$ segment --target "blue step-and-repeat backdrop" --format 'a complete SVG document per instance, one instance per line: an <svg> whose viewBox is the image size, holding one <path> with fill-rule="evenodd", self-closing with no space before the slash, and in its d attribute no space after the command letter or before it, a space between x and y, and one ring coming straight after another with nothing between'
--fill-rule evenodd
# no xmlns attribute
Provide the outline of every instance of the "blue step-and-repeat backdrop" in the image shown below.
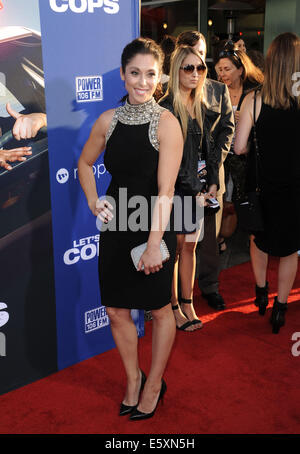
<svg viewBox="0 0 300 454"><path fill-rule="evenodd" d="M117 106L125 91L120 76L120 56L125 45L139 35L140 2L135 0L22 0L2 0L0 32L0 95L6 90L1 102L0 127L10 122L7 130L12 129L15 119L6 110L7 101L20 113L38 112L47 114L47 132L26 143L33 147L33 154L26 162L14 166L11 171L0 170L1 195L0 200L0 265L5 271L0 290L0 394L48 374L113 348L114 344L105 308L101 304L98 276L98 250L99 234L95 218L90 212L78 179L77 162L94 122L103 111ZM103 156L93 165L99 195L104 195L111 178L103 165ZM139 335L144 335L143 312L132 311ZM16 87L21 83L16 78L20 78L28 97L22 98ZM7 149L22 145L13 143L5 145ZM116 285L118 285L118 271L116 267Z"/></svg>
<svg viewBox="0 0 300 454"><path fill-rule="evenodd" d="M78 180L77 162L84 144L88 138L92 125L101 112L117 105L124 93L124 88L120 79L120 57L124 46L138 35L139 4L136 0L119 1L85 0L79 1L41 0L40 9L47 106L51 197L52 206L57 322L58 356L59 369L77 361L106 350L114 346L105 309L100 306L99 288L97 269L99 232L96 226L96 220L89 210ZM100 194L104 194L110 178L104 166L102 157L93 167ZM116 286L118 281L118 272L116 268Z"/></svg>

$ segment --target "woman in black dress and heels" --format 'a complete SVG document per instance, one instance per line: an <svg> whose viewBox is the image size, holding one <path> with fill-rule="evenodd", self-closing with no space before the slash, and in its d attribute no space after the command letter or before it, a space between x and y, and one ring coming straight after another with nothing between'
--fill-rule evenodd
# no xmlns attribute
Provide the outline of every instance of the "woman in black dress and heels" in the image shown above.
<svg viewBox="0 0 300 454"><path fill-rule="evenodd" d="M166 230L170 215L175 183L182 157L183 141L179 122L171 113L157 105L153 97L161 75L163 55L158 45L150 39L138 38L123 49L121 73L128 95L124 106L104 112L95 123L78 163L79 177L91 211L103 221L99 247L99 277L102 303L106 308L110 320L112 333L123 362L127 377L126 393L120 408L120 415L129 414L132 420L144 419L153 416L158 403L167 389L162 378L175 336L175 325L170 302L176 243L176 234ZM151 310L153 319L152 361L148 377L140 370L138 359L138 337L131 315L131 309ZM112 178L105 198L99 201L93 171L93 164L106 148L104 163ZM131 249L146 242L147 246L139 262L137 271L131 259ZM168 248L171 258L163 264L160 246L163 238Z"/></svg>
<svg viewBox="0 0 300 454"><path fill-rule="evenodd" d="M274 333L278 333L280 328L285 322L285 314L289 294L294 282L298 265L298 256L297 252L300 248L300 212L299 208L300 190L300 160L298 131L300 122L300 96L299 89L293 79L294 75L300 73L300 40L298 36L292 33L284 33L275 38L269 48L266 59L265 77L261 93L256 96L256 126L259 155L259 182L261 189L261 198L264 221L264 231L252 235L250 249L252 265L256 282L256 298L255 303L259 308L259 314L264 315L268 302L268 293L267 272L268 254L280 257L278 272L278 292L274 302L271 318ZM236 136L234 149L236 154L242 154L247 152L247 143L253 123L254 93L250 93L243 102Z"/></svg>

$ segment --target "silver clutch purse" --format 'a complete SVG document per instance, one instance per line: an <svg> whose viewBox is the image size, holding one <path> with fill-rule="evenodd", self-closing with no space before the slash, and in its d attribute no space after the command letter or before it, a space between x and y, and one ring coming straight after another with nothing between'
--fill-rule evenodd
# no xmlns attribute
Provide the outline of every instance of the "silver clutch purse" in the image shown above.
<svg viewBox="0 0 300 454"><path fill-rule="evenodd" d="M130 253L135 267L137 269L139 261L147 246L147 242L144 243L133 248ZM170 254L166 244L164 240L161 240L160 246L160 250L162 257L162 262L166 262L170 258ZM144 269L144 266L142 266L142 269Z"/></svg>

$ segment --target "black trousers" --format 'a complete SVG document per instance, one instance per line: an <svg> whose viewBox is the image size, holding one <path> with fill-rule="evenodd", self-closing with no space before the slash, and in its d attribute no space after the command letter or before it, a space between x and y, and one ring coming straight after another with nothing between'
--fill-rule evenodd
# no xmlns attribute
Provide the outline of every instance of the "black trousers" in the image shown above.
<svg viewBox="0 0 300 454"><path fill-rule="evenodd" d="M216 235L216 214L210 215L204 217L204 235L203 240L198 243L196 250L196 277L198 280L199 287L203 293L207 293L218 292L218 288L219 284L218 281L220 270L219 250Z"/></svg>

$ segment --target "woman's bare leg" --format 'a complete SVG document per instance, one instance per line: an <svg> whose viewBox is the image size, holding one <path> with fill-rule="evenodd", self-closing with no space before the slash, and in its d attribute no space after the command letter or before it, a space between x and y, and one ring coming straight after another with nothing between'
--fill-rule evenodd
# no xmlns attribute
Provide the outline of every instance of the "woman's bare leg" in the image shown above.
<svg viewBox="0 0 300 454"><path fill-rule="evenodd" d="M260 250L256 245L254 241L254 237L252 234L250 237L250 250L251 262L254 275L256 283L258 287L265 287L266 283L266 279L268 262L268 254Z"/></svg>
<svg viewBox="0 0 300 454"><path fill-rule="evenodd" d="M196 264L196 257L195 252L200 232L199 230L193 234L185 235L185 239L180 256L179 263L179 271L181 290L181 295L183 299L192 300L193 298L193 292L195 276ZM198 319L193 304L182 303L182 307L183 311L186 315L189 320L193 320ZM202 324L194 324L195 329L201 328Z"/></svg>
<svg viewBox="0 0 300 454"><path fill-rule="evenodd" d="M173 344L175 337L176 326L170 303L162 308L157 310L152 310L152 358L151 367L149 373L140 402L138 406L138 410L144 413L151 413L154 409L156 405L161 387L162 379L166 366Z"/></svg>
<svg viewBox="0 0 300 454"><path fill-rule="evenodd" d="M280 259L278 271L278 301L282 303L287 302L288 297L294 283L295 277L297 272L298 264L298 253L297 252L285 257L281 257Z"/></svg>
<svg viewBox="0 0 300 454"><path fill-rule="evenodd" d="M130 309L114 308L107 307L106 310L110 320L112 334L124 365L127 378L127 387L123 403L127 405L137 405L139 393L141 382L141 375L138 360L138 339L136 327L132 319Z"/></svg>
<svg viewBox="0 0 300 454"><path fill-rule="evenodd" d="M176 325L179 327L183 326L188 321L182 312L180 307L178 303L178 265L179 259L185 239L185 235L180 233L177 237L177 244L175 262L173 277L172 286L172 295L171 302L173 307L178 305L178 309L174 309L173 313L176 321ZM192 325L184 329L186 331L194 331L195 327Z"/></svg>

